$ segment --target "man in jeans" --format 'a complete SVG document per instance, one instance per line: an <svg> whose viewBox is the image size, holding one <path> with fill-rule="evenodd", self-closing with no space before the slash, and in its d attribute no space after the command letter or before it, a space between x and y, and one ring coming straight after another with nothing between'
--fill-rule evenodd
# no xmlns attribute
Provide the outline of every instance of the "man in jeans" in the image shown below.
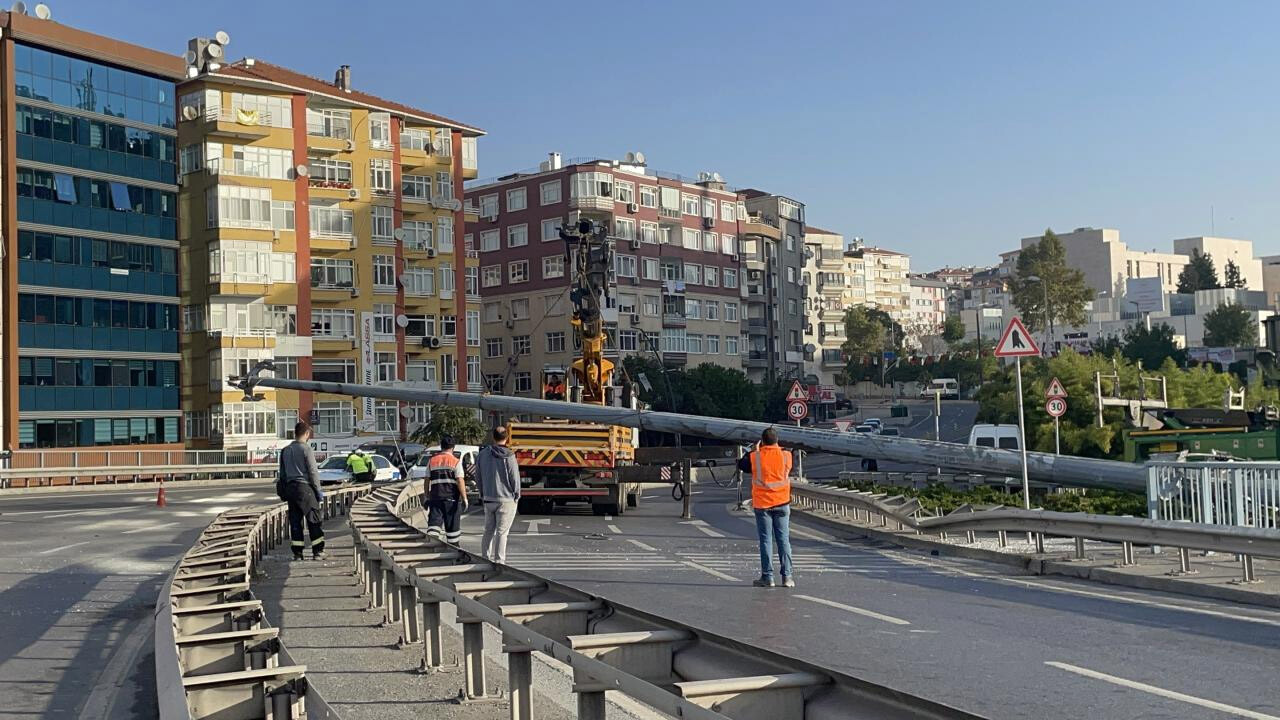
<svg viewBox="0 0 1280 720"><path fill-rule="evenodd" d="M319 482L317 465L311 448L308 443L311 433L311 427L305 422L297 422L294 432L295 440L280 452L278 490L280 497L288 503L288 513L293 560L300 561L304 559L304 548L303 523L305 519L314 560L323 560L327 557L324 551L325 542L320 513L320 500L324 497Z"/></svg>
<svg viewBox="0 0 1280 720"><path fill-rule="evenodd" d="M739 469L751 476L752 500L758 534L762 570L761 577L752 583L758 587L774 587L771 559L773 543L777 544L781 576L781 584L786 587L795 587L789 538L790 492L789 476L792 466L792 454L779 446L776 430L770 426L764 430L755 450L744 456L739 463Z"/></svg>
<svg viewBox="0 0 1280 720"><path fill-rule="evenodd" d="M477 471L485 518L485 526L482 542L482 553L487 559L500 563L505 563L507 541L510 528L515 519L521 486L519 468L513 453L508 446L509 434L506 426L498 426L492 433L493 442L479 451L476 462Z"/></svg>

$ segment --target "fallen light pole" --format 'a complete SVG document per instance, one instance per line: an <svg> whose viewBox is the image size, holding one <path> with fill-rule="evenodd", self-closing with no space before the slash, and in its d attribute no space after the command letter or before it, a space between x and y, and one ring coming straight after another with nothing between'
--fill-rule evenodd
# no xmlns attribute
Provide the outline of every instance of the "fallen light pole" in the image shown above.
<svg viewBox="0 0 1280 720"><path fill-rule="evenodd" d="M374 398L404 402L449 405L516 415L532 415L623 426L659 432L678 433L746 444L756 442L765 428L774 427L783 445L806 450L942 467L990 475L1021 476L1023 461L1018 452L953 443L863 434L844 434L777 424L572 403L562 401L465 392L417 389L398 384L369 385L286 379L259 375L259 371L272 369L269 361L262 362L246 377L232 377L230 383L244 391L247 398L253 398L256 386ZM1066 486L1147 491L1147 475L1144 466L1114 461L1031 452L1026 453L1027 473L1036 480Z"/></svg>

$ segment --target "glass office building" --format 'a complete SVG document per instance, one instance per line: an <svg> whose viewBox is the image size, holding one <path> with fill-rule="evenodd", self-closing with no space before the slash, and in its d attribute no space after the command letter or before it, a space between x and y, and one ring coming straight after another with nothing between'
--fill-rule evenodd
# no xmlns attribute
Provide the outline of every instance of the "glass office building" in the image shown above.
<svg viewBox="0 0 1280 720"><path fill-rule="evenodd" d="M182 73L181 60L13 13L4 40L12 83L5 96L15 120L5 157L11 207L6 213L5 374L5 446L13 450L154 445L180 443L179 309L175 83Z"/></svg>

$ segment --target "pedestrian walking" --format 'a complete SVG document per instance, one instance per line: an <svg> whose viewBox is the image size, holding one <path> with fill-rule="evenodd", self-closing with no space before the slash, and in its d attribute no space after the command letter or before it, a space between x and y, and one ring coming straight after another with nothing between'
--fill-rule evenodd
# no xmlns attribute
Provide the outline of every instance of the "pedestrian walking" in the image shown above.
<svg viewBox="0 0 1280 720"><path fill-rule="evenodd" d="M372 459L362 450L358 448L350 453L347 458L347 468L351 475L355 483L371 483L373 480L373 466Z"/></svg>
<svg viewBox="0 0 1280 720"><path fill-rule="evenodd" d="M440 450L427 461L427 485L424 504L428 510L428 522L427 533L455 545L461 541L461 517L468 507L464 468L461 459L454 449L456 444L451 436L445 434L440 441Z"/></svg>
<svg viewBox="0 0 1280 720"><path fill-rule="evenodd" d="M476 462L485 517L485 527L482 542L482 554L489 560L504 564L509 530L515 519L521 489L519 467L512 451L508 446L509 434L506 426L499 426L492 431L492 443L480 449Z"/></svg>
<svg viewBox="0 0 1280 720"><path fill-rule="evenodd" d="M290 527L291 548L294 561L303 560L305 547L303 525L305 519L313 559L322 560L326 558L324 550L325 542L320 513L320 501L324 496L320 486L317 466L312 449L307 442L311 435L311 428L306 422L297 422L294 431L294 441L281 450L277 483L277 494L288 503L288 519Z"/></svg>
<svg viewBox="0 0 1280 720"><path fill-rule="evenodd" d="M776 429L769 427L764 430L756 448L740 460L739 469L751 476L752 501L757 527L761 565L761 576L752 583L758 587L774 587L771 557L776 543L781 575L781 584L786 587L795 587L789 533L790 499L790 474L793 462L791 453L779 447Z"/></svg>

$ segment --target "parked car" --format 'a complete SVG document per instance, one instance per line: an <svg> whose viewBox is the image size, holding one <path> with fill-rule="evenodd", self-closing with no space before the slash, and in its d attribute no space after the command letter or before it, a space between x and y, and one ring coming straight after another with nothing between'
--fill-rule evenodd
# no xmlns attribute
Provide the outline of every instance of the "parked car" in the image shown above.
<svg viewBox="0 0 1280 720"><path fill-rule="evenodd" d="M337 485L349 482L353 479L347 468L348 453L331 455L319 465L320 485ZM386 458L380 455L370 455L374 468L374 482L379 483L400 481L401 472Z"/></svg>
<svg viewBox="0 0 1280 720"><path fill-rule="evenodd" d="M862 421L862 424L870 425L876 428L877 432L883 427L883 423L881 419L877 418L867 418Z"/></svg>
<svg viewBox="0 0 1280 720"><path fill-rule="evenodd" d="M960 391L958 381L952 378L939 378L931 381L931 383L922 388L919 395L922 398L932 399L935 393L940 394L941 399L960 399Z"/></svg>
<svg viewBox="0 0 1280 720"><path fill-rule="evenodd" d="M382 456L398 467L410 468L417 462L426 449L424 445L417 443L398 443L377 442L360 445L360 449L370 453Z"/></svg>
<svg viewBox="0 0 1280 720"><path fill-rule="evenodd" d="M879 434L883 436L900 437L901 435L899 428L893 427L887 427L880 430Z"/></svg>
<svg viewBox="0 0 1280 720"><path fill-rule="evenodd" d="M478 492L474 477L474 470L476 458L479 451L479 446L471 445L456 445L453 450L461 456L464 469L467 476L466 480L469 492ZM409 469L409 480L425 479L427 475L427 466L431 458L441 450L438 444L429 447L419 456L418 461Z"/></svg>
<svg viewBox="0 0 1280 720"><path fill-rule="evenodd" d="M877 434L877 428L873 425L864 423L858 425L854 428L854 432L858 433L873 434Z"/></svg>

